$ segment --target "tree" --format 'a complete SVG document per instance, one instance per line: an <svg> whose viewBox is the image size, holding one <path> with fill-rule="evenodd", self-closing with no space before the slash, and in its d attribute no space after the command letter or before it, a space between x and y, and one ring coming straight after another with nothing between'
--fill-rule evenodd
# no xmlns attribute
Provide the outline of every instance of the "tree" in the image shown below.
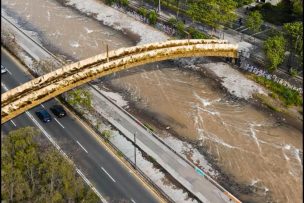
<svg viewBox="0 0 304 203"><path fill-rule="evenodd" d="M148 10L146 8L142 7L140 7L138 11L140 15L141 15L146 18L148 14Z"/></svg>
<svg viewBox="0 0 304 203"><path fill-rule="evenodd" d="M104 130L102 133L102 135L106 140L107 142L112 136L112 131L108 130Z"/></svg>
<svg viewBox="0 0 304 203"><path fill-rule="evenodd" d="M289 23L284 24L283 29L285 32L290 41L289 48L291 49L292 53L297 53L295 54L299 56L298 57L301 67L303 64L303 22L297 21L299 22L295 22Z"/></svg>
<svg viewBox="0 0 304 203"><path fill-rule="evenodd" d="M68 92L68 100L67 100L70 105L78 105L82 107L87 109L91 109L92 107L92 96L90 92L88 90L82 89L78 88L80 89L75 89L71 91Z"/></svg>
<svg viewBox="0 0 304 203"><path fill-rule="evenodd" d="M10 132L3 141L1 152L2 156L1 161L1 175L2 181L1 186L4 196L8 199L13 202L33 197L35 194L36 188L36 179L35 175L36 173L35 168L37 168L38 160L38 156L36 152L37 145L34 143L33 138L38 135L38 131L33 128L27 127L16 131Z"/></svg>
<svg viewBox="0 0 304 203"><path fill-rule="evenodd" d="M149 22L150 24L155 25L157 21L157 13L153 10L151 11L150 11L148 16Z"/></svg>
<svg viewBox="0 0 304 203"><path fill-rule="evenodd" d="M303 0L293 0L292 6L293 8L293 13L300 19L302 19L303 15Z"/></svg>
<svg viewBox="0 0 304 203"><path fill-rule="evenodd" d="M88 187L77 173L73 166L69 163L57 152L55 148L40 146L34 138L40 133L32 127L26 127L11 132L7 135L5 135L1 146L1 179L1 198L3 202L72 202L98 202L99 200L98 196Z"/></svg>
<svg viewBox="0 0 304 203"><path fill-rule="evenodd" d="M260 31L261 27L261 26L263 23L263 18L260 12L258 11L253 11L252 13L251 11L246 20L246 27L250 30L254 32L256 32Z"/></svg>
<svg viewBox="0 0 304 203"><path fill-rule="evenodd" d="M117 1L115 0L105 0L105 2L106 4L111 6L112 5Z"/></svg>
<svg viewBox="0 0 304 203"><path fill-rule="evenodd" d="M271 37L269 37L264 43L264 50L268 59L270 63L269 70L272 71L276 70L278 66L279 65L284 61L284 57L286 44L286 41L284 37L280 35L277 36Z"/></svg>
<svg viewBox="0 0 304 203"><path fill-rule="evenodd" d="M227 24L233 22L236 18L235 10L237 5L235 1L233 0L199 0L189 3L189 6L187 10L188 15L193 19L191 20L196 20L203 23L208 25L214 28L218 28L220 25Z"/></svg>
<svg viewBox="0 0 304 203"><path fill-rule="evenodd" d="M129 4L129 0L118 0L118 3L122 6L128 6Z"/></svg>

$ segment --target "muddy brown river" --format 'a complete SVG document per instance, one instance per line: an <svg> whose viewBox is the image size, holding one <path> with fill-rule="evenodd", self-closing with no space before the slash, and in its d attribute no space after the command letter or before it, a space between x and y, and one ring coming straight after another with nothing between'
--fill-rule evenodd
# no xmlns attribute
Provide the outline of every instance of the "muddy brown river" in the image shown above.
<svg viewBox="0 0 304 203"><path fill-rule="evenodd" d="M242 192L238 194L241 199L250 202L264 202L268 201L279 202L302 202L302 180L303 172L302 157L303 151L301 131L290 126L280 123L268 112L263 111L247 103L234 100L225 93L219 90L215 82L192 71L186 71L169 62L163 62L143 66L115 76L110 81L111 86L115 89L125 90L131 99L137 103L137 107L148 111L156 117L158 121L171 128L179 135L197 143L208 154L214 158L216 164L226 175L231 176L233 180L242 185L252 189L253 193ZM107 26L71 8L62 6L59 2L49 0L2 0L1 5L8 15L16 19L23 28L36 32L44 46L57 53L63 54L75 60L83 59L104 52L106 44L110 44L110 49L135 45L134 36L128 36Z"/></svg>

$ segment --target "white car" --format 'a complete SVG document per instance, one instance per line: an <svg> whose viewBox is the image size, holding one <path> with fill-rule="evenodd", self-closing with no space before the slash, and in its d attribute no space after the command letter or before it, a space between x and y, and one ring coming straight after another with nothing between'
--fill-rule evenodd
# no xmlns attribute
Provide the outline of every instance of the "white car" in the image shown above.
<svg viewBox="0 0 304 203"><path fill-rule="evenodd" d="M1 74L8 72L7 71L7 70L2 64L1 66Z"/></svg>

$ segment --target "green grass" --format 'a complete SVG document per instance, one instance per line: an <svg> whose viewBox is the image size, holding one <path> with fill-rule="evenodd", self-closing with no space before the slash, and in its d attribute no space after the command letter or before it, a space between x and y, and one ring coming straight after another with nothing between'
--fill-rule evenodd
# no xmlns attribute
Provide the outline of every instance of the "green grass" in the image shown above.
<svg viewBox="0 0 304 203"><path fill-rule="evenodd" d="M286 87L280 84L264 78L265 77L257 76L253 76L254 80L258 83L266 87L270 90L272 91L272 93L271 97L274 98L278 97L287 107L290 106L301 106L303 103L303 99L301 94L296 91ZM274 95L272 94L276 94L276 96Z"/></svg>

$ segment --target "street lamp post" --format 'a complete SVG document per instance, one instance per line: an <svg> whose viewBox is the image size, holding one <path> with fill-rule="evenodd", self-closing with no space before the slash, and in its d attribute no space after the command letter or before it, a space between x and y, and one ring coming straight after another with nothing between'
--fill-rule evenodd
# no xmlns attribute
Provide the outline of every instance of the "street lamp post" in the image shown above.
<svg viewBox="0 0 304 203"><path fill-rule="evenodd" d="M161 4L160 0L159 0L158 5L158 11L160 14L161 10Z"/></svg>

